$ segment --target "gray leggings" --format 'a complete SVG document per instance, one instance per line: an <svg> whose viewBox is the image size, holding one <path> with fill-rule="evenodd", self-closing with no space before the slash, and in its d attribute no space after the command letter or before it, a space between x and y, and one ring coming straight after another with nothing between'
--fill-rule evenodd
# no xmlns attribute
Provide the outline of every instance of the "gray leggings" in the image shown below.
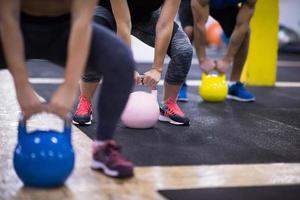
<svg viewBox="0 0 300 200"><path fill-rule="evenodd" d="M173 33L167 54L171 59L169 64L165 79L166 82L172 85L181 85L185 80L190 68L191 64L192 57L193 51L192 46L188 38L182 29L174 22L174 28ZM145 22L134 23L132 27L132 35L136 37L143 42L152 47L154 47L155 43L156 24L159 18L159 11L155 11L149 21ZM103 7L99 6L96 11L95 22L102 25L111 30L116 31L116 26L114 18L110 11ZM98 82L101 78L101 74L98 73L89 68L88 67L85 73L82 78L84 82Z"/></svg>

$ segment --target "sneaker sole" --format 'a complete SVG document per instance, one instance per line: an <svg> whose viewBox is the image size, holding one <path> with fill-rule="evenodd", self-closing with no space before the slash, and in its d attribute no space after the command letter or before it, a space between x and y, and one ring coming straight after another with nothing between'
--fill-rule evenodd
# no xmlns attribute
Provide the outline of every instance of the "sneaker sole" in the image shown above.
<svg viewBox="0 0 300 200"><path fill-rule="evenodd" d="M159 121L164 122L169 122L171 124L180 126L181 124L181 126L186 125L186 124L179 122L177 122L173 120L168 117L166 117L162 115L159 116Z"/></svg>
<svg viewBox="0 0 300 200"><path fill-rule="evenodd" d="M79 122L72 120L72 123L75 125L91 125L92 123L93 117L91 114L91 120L87 122Z"/></svg>
<svg viewBox="0 0 300 200"><path fill-rule="evenodd" d="M255 98L249 99L243 99L235 96L229 95L227 95L227 99L236 100L236 101L245 102L254 102L255 100Z"/></svg>
<svg viewBox="0 0 300 200"><path fill-rule="evenodd" d="M118 177L119 173L118 171L115 171L108 168L104 165L104 163L97 161L93 160L91 164L91 168L95 170L102 170L106 175L114 177Z"/></svg>
<svg viewBox="0 0 300 200"><path fill-rule="evenodd" d="M103 171L104 174L111 177L120 178L128 178L133 176L134 175L130 173L129 175L123 176L125 175L121 176L120 176L119 172L115 170L112 170L107 167L106 166L104 163L98 161L92 160L91 167L94 170L99 170Z"/></svg>
<svg viewBox="0 0 300 200"><path fill-rule="evenodd" d="M178 98L177 101L180 102L188 102L190 100L187 98Z"/></svg>

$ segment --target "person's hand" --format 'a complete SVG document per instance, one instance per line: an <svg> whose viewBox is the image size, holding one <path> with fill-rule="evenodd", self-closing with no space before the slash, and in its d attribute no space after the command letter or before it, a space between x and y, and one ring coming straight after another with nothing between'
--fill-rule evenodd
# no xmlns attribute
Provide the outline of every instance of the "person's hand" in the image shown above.
<svg viewBox="0 0 300 200"><path fill-rule="evenodd" d="M218 72L222 74L226 73L230 65L230 62L224 59L216 61L217 65L216 67L217 71L220 71Z"/></svg>
<svg viewBox="0 0 300 200"><path fill-rule="evenodd" d="M134 83L137 85L142 84L141 81L141 75L136 71L134 71Z"/></svg>
<svg viewBox="0 0 300 200"><path fill-rule="evenodd" d="M62 84L58 89L53 95L48 105L48 112L53 113L57 115L63 119L68 119L70 111L72 110L73 104L75 100L77 92L77 87L71 86L66 84Z"/></svg>
<svg viewBox="0 0 300 200"><path fill-rule="evenodd" d="M29 82L20 86L16 86L16 93L19 104L25 118L26 119L30 118L33 115L41 112L46 111L46 107L40 100L37 95L32 88Z"/></svg>
<svg viewBox="0 0 300 200"><path fill-rule="evenodd" d="M154 68L150 69L152 70L147 71L144 75L142 80L142 84L146 85L150 87L152 89L156 88L156 87L159 82L161 78L161 72Z"/></svg>
<svg viewBox="0 0 300 200"><path fill-rule="evenodd" d="M207 74L208 74L216 68L216 61L211 59L206 59L202 61L200 61L200 67L203 72Z"/></svg>

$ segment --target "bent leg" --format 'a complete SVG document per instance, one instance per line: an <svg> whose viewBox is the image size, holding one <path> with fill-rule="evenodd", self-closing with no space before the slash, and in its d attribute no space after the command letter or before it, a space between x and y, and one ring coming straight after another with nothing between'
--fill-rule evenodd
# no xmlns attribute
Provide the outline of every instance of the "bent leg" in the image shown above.
<svg viewBox="0 0 300 200"><path fill-rule="evenodd" d="M165 80L165 85L166 89L165 91L164 100L166 100L171 97L176 99L178 93L181 85L184 83L190 68L191 64L192 57L193 51L192 46L188 38L184 32L180 29L178 29L172 38L171 43L170 49L168 53L171 58L171 60L168 66L168 68ZM167 88L174 88L171 90L167 90Z"/></svg>
<svg viewBox="0 0 300 200"><path fill-rule="evenodd" d="M79 102L76 110L73 116L73 123L77 125L88 125L92 124L92 100L101 78L101 74L95 70L92 69L88 66L85 71L81 79L79 84L80 86L80 93ZM105 8L101 6L97 6L94 17L94 22L97 24L110 30L115 30L115 23L114 18L111 12Z"/></svg>
<svg viewBox="0 0 300 200"><path fill-rule="evenodd" d="M97 125L97 133L96 140L107 140L112 139L115 129L121 114L126 104L133 85L134 66L135 66L132 54L129 48L115 35L102 27L95 25L94 28L89 61L88 66L102 74L103 78L102 88L98 100L98 108L97 112L99 117L99 121Z"/></svg>
<svg viewBox="0 0 300 200"><path fill-rule="evenodd" d="M239 81L245 64L248 55L250 36L250 31L249 31L244 39L244 40L239 49L237 53L234 57L232 72L231 71L230 81Z"/></svg>

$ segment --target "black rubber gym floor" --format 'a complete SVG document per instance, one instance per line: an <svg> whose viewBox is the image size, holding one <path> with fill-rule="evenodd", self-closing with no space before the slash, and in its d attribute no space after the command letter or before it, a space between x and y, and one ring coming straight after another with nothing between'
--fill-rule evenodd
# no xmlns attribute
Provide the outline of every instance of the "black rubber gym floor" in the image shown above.
<svg viewBox="0 0 300 200"><path fill-rule="evenodd" d="M153 129L143 130L135 130L126 128L120 123L117 130L116 139L123 147L123 153L138 166L156 166L220 164L262 163L285 162L300 162L300 88L248 87L256 95L257 101L254 103L241 103L227 100L223 103L214 104L202 102L198 94L197 87L189 87L189 94L190 102L179 104L191 120L191 127L180 127L162 123L158 123ZM63 72L60 68L50 65L46 62L36 62L30 64L30 77L37 77L41 76L46 78L63 77ZM300 66L298 67L282 67L278 68L278 81L300 81ZM38 93L48 100L52 93L58 85L36 84L34 86ZM188 78L190 80L200 80L200 71L195 64L192 68ZM84 132L92 139L96 133L95 122L92 126L79 128ZM140 63L137 68L141 71L145 71L150 64L144 63ZM291 56L281 55L286 60L299 60L299 56ZM163 87L158 87L160 95ZM42 70L39 68L47 68L47 70ZM137 88L144 90L146 88Z"/></svg>
<svg viewBox="0 0 300 200"><path fill-rule="evenodd" d="M229 200L237 199L242 200L299 200L300 194L300 186L296 185L294 186L273 186L251 187L245 187L223 188L208 188L198 189L176 190L165 190L160 192L163 196L170 200Z"/></svg>

